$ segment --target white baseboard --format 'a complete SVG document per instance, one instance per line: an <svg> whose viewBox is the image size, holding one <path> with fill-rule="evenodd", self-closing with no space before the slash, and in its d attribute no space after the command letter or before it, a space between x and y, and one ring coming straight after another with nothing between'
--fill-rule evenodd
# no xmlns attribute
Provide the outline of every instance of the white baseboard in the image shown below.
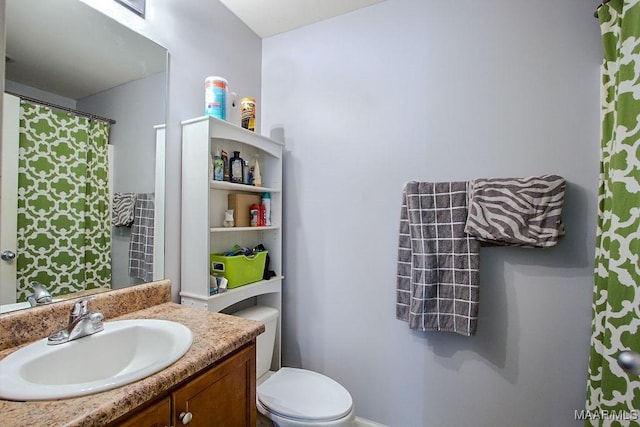
<svg viewBox="0 0 640 427"><path fill-rule="evenodd" d="M382 424L371 421L360 417L356 417L354 424L354 427L389 427Z"/></svg>

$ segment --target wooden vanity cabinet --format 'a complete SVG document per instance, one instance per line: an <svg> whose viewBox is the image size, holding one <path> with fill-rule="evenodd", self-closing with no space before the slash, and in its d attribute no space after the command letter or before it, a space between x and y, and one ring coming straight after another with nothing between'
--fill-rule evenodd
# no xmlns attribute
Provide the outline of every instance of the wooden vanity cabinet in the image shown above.
<svg viewBox="0 0 640 427"><path fill-rule="evenodd" d="M256 364L255 341L249 344L207 369L186 380L162 398L144 409L126 415L111 425L124 426L138 426L149 427L176 426L187 425L197 427L201 426L214 427L242 427L255 426L257 421L256 404Z"/></svg>
<svg viewBox="0 0 640 427"><path fill-rule="evenodd" d="M186 384L172 393L173 411L173 425L178 426L183 424L179 414L191 414L191 419L188 425L196 427L204 426L211 427L244 427L256 425L256 369L255 344L252 344L209 370L191 380Z"/></svg>
<svg viewBox="0 0 640 427"><path fill-rule="evenodd" d="M126 416L127 419L117 424L118 426L125 427L163 427L171 425L171 401L170 397L167 397L138 412L131 416Z"/></svg>

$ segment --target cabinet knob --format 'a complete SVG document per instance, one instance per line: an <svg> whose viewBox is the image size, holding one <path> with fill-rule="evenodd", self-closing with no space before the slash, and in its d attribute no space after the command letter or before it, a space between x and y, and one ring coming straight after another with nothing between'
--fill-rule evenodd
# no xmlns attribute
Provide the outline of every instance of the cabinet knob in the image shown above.
<svg viewBox="0 0 640 427"><path fill-rule="evenodd" d="M186 425L190 423L193 417L191 412L181 412L179 415L179 420L183 423L181 424Z"/></svg>

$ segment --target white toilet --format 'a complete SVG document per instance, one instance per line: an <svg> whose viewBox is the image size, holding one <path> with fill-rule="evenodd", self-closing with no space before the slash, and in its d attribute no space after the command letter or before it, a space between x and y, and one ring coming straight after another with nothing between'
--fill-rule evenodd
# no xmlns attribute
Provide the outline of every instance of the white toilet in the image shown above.
<svg viewBox="0 0 640 427"><path fill-rule="evenodd" d="M234 313L234 315L262 322L265 326L265 332L257 337L257 408L261 414L268 418L278 427L299 427L303 426L326 427L352 427L355 418L352 397L346 389L334 380L321 374L308 370L283 367L276 372L269 371L274 347L278 313L273 307L256 306Z"/></svg>

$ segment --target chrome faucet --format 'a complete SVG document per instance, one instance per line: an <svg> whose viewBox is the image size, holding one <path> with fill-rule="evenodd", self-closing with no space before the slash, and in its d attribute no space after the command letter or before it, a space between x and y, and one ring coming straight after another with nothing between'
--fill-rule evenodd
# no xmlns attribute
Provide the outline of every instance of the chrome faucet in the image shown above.
<svg viewBox="0 0 640 427"><path fill-rule="evenodd" d="M70 313L68 326L64 329L53 334L48 337L48 345L56 345L64 343L96 333L104 330L104 326L102 322L104 315L98 311L89 311L88 308L89 299L81 299L74 303Z"/></svg>
<svg viewBox="0 0 640 427"><path fill-rule="evenodd" d="M27 297L27 300L33 308L33 306L48 304L52 302L52 297L50 293L41 283L35 281L31 283L33 293Z"/></svg>

